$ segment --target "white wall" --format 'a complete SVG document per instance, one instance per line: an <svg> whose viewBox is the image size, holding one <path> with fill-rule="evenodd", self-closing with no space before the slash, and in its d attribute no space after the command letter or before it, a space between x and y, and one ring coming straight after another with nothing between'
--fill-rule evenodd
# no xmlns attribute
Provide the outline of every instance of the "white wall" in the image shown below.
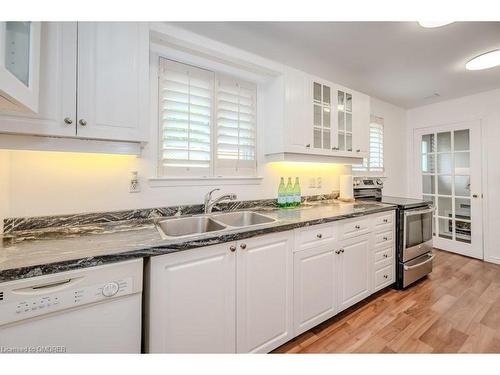
<svg viewBox="0 0 500 375"><path fill-rule="evenodd" d="M383 194L391 196L404 196L407 194L406 171L407 160L406 141L406 110L394 105L372 97L370 101L371 109L371 114L384 119L384 175L385 177Z"/></svg>
<svg viewBox="0 0 500 375"><path fill-rule="evenodd" d="M263 178L262 183L255 185L246 184L222 186L151 187L147 179L153 176L156 162L147 151L143 159L132 156L73 153L19 151L10 151L10 173L7 177L12 187L10 194L10 210L3 210L0 214L16 217L76 213L164 206L183 204L202 203L204 194L211 188L222 187L221 193L232 192L238 194L238 199L242 200L275 198L280 176L300 177L303 195L326 194L338 189L338 175L350 172L350 166L322 164L278 163L260 164L259 173ZM139 171L142 191L138 193L128 193L128 181L132 170ZM322 188L308 188L309 177L322 177Z"/></svg>
<svg viewBox="0 0 500 375"><path fill-rule="evenodd" d="M0 233L2 233L3 227L3 222L2 218L10 215L10 154L8 151L0 150Z"/></svg>
<svg viewBox="0 0 500 375"><path fill-rule="evenodd" d="M500 90L495 90L417 108L408 111L407 117L408 135L407 139L408 151L412 153L413 135L413 129L432 126L452 124L458 122L479 120L482 127L483 175L483 221L484 243L484 258L489 261L500 263L500 238L497 234L500 227L500 138ZM409 193L415 196L418 190L413 177L415 173L410 158L407 164Z"/></svg>

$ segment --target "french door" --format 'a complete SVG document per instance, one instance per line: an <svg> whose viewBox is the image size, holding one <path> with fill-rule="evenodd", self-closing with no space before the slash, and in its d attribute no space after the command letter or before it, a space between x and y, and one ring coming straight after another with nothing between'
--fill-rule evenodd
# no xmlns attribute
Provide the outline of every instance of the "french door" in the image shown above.
<svg viewBox="0 0 500 375"><path fill-rule="evenodd" d="M433 243L434 247L481 259L483 259L482 220L481 135L479 122L467 122L451 125L416 129L414 133L415 166L418 178L417 189L423 199L432 200L436 208L433 218Z"/></svg>

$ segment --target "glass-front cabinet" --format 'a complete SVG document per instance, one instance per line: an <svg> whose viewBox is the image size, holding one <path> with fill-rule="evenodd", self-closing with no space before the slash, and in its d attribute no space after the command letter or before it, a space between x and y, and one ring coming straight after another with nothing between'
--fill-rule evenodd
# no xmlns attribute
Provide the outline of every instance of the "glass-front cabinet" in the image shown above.
<svg viewBox="0 0 500 375"><path fill-rule="evenodd" d="M38 111L39 93L40 45L40 34L41 27L40 22L33 22L10 21L6 22L0 22L0 109L5 110L23 111L28 111L36 113Z"/></svg>
<svg viewBox="0 0 500 375"><path fill-rule="evenodd" d="M336 150L343 151L353 152L353 98L352 94L341 90L337 90L337 107L338 129L337 137L338 141Z"/></svg>
<svg viewBox="0 0 500 375"><path fill-rule="evenodd" d="M332 133L332 120L331 122L332 103L331 96L332 90L331 86L317 82L313 82L313 147L317 149L322 149L329 150L333 147L331 145Z"/></svg>

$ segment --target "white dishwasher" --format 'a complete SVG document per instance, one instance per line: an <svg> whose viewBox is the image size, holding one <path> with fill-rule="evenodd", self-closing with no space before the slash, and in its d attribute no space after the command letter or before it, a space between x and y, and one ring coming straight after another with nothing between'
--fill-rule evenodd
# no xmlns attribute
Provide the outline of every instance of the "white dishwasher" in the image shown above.
<svg viewBox="0 0 500 375"><path fill-rule="evenodd" d="M122 262L0 283L0 353L25 352L112 353L141 353L141 331L142 279L143 263L142 258Z"/></svg>

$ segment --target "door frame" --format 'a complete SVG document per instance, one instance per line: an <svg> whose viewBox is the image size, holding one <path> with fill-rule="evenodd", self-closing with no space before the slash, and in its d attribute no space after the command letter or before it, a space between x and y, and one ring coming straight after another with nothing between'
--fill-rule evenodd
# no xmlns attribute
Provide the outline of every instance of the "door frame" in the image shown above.
<svg viewBox="0 0 500 375"><path fill-rule="evenodd" d="M480 220L480 239L478 242L482 248L476 254L472 254L468 248L469 244L463 244L457 241L453 241L457 244L453 250L443 249L463 255L484 260L485 248L485 235L486 215L484 202L487 195L485 192L486 185L484 180L485 174L484 156L485 152L483 145L483 128L480 120L470 120L450 123L425 126L413 128L411 143L411 165L410 182L410 190L413 196L420 198L422 197L422 181L420 144L422 135L428 133L434 133L458 130L463 129L474 129L478 139L478 144L479 150L475 154L476 160L481 166L479 169L479 174L474 184L479 187L473 190L479 194L478 203L480 210L478 216ZM436 219L436 233L438 229L438 224ZM432 237L437 240L437 235ZM476 199L471 196L471 200Z"/></svg>

